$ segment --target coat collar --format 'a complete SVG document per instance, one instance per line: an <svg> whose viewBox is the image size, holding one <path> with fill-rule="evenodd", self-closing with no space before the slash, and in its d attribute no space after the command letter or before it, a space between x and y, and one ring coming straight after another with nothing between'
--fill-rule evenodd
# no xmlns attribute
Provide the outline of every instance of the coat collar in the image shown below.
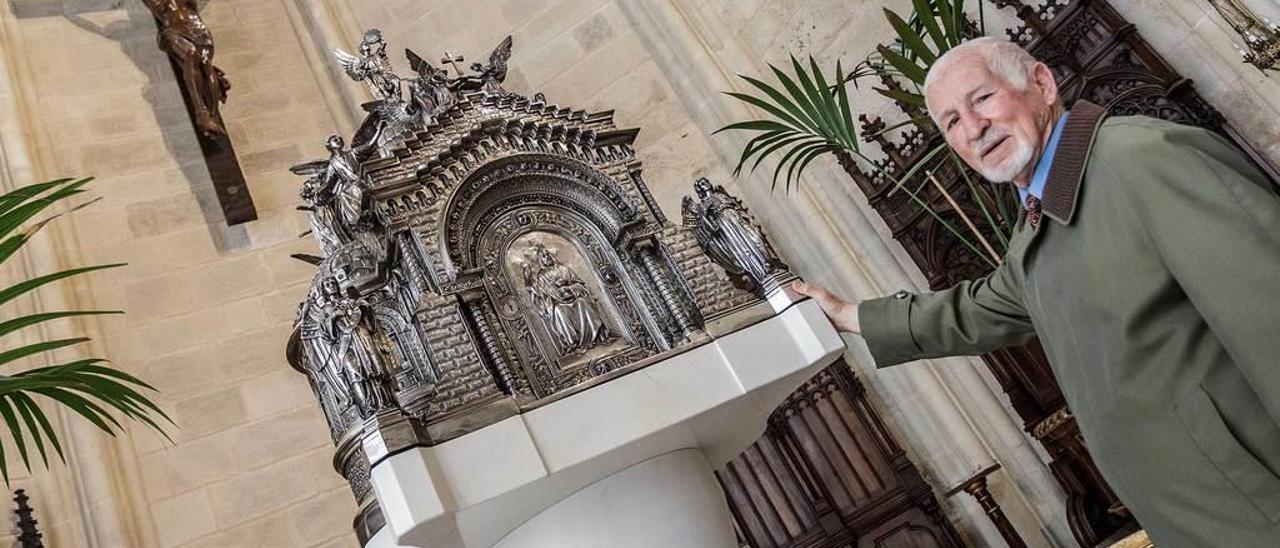
<svg viewBox="0 0 1280 548"><path fill-rule="evenodd" d="M1070 115L1065 122L1045 186L1041 203L1042 211L1057 222L1065 225L1070 223L1075 211L1080 187L1090 152L1098 130L1107 115L1106 108L1082 99L1073 104Z"/></svg>

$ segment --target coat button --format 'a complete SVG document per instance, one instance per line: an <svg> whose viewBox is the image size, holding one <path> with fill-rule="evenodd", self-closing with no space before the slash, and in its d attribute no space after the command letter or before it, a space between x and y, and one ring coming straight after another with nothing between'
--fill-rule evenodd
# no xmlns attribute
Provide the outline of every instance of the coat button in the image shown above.
<svg viewBox="0 0 1280 548"><path fill-rule="evenodd" d="M910 294L905 290L900 290L900 291L894 294L893 297L897 299L906 299Z"/></svg>

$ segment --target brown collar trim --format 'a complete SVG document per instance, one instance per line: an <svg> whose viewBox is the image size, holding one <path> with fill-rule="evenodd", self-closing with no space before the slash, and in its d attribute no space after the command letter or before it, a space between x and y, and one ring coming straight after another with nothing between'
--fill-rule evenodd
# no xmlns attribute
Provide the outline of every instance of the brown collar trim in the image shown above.
<svg viewBox="0 0 1280 548"><path fill-rule="evenodd" d="M1043 192L1042 209L1047 215L1062 224L1069 224L1076 208L1076 202L1091 148L1099 127L1108 114L1105 108L1082 99L1075 102L1064 125Z"/></svg>

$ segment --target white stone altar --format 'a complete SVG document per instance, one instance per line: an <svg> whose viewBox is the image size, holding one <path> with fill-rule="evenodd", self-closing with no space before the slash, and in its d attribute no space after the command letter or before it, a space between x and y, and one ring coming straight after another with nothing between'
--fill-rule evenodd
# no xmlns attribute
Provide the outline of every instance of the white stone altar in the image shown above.
<svg viewBox="0 0 1280 548"><path fill-rule="evenodd" d="M813 300L797 302L777 315L611 381L432 447L417 447L386 458L372 468L372 485L389 526L367 546L480 547L631 547L674 546L718 548L736 546L731 519L711 469L741 451L762 433L767 416L785 396L820 368L834 362L845 346Z"/></svg>

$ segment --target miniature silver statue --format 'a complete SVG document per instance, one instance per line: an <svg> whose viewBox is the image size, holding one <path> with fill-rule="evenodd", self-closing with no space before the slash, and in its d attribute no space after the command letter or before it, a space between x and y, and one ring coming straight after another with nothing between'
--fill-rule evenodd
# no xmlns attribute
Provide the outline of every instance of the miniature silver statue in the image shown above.
<svg viewBox="0 0 1280 548"><path fill-rule="evenodd" d="M303 184L299 193L305 205L298 208L308 212L311 235L315 237L324 256L329 256L343 243L349 239L341 234L343 229L338 220L337 213L334 207L334 197L331 187L324 185L318 173L300 173L296 170L293 172L305 175L311 175ZM306 165L297 167L306 169Z"/></svg>
<svg viewBox="0 0 1280 548"><path fill-rule="evenodd" d="M511 55L513 42L511 36L507 36L491 53L488 64L474 63L469 67L477 74L459 78L462 89L481 89L485 94L494 95L505 95L506 91L500 86L507 76L507 63Z"/></svg>
<svg viewBox="0 0 1280 548"><path fill-rule="evenodd" d="M438 114L448 109L457 101L455 93L450 87L446 70L438 69L410 50L406 49L406 56L412 69L417 76L409 80L410 90L410 100L413 111L421 117L424 125L435 119Z"/></svg>
<svg viewBox="0 0 1280 548"><path fill-rule="evenodd" d="M340 136L332 135L326 139L326 149L330 154L325 170L321 176L322 186L332 189L336 202L337 218L346 227L353 228L357 225L362 213L364 193L358 173L358 163L353 152L344 148L344 141Z"/></svg>
<svg viewBox="0 0 1280 548"><path fill-rule="evenodd" d="M321 295L310 303L311 309L304 313L313 327L302 334L304 340L311 340L313 352L324 361L313 367L332 385L341 405L354 405L362 418L367 418L381 408L396 404L379 346L375 343L366 302L362 299L353 298L342 294L337 280L329 276L321 282Z"/></svg>
<svg viewBox="0 0 1280 548"><path fill-rule="evenodd" d="M746 277L754 287L763 287L770 276L785 271L786 267L779 259L741 201L730 195L719 185L714 186L704 177L699 177L694 184L697 201L686 195L682 201L682 215L685 226L691 227L697 240L709 257L732 277Z"/></svg>
<svg viewBox="0 0 1280 548"><path fill-rule="evenodd" d="M559 262L554 253L541 244L534 244L525 251L526 260L523 270L527 292L548 331L555 336L560 356L587 350L611 339L612 335L602 320L592 297L582 279L570 268Z"/></svg>
<svg viewBox="0 0 1280 548"><path fill-rule="evenodd" d="M386 52L386 44L378 29L369 29L364 35L358 50L359 55L353 55L341 49L336 49L332 52L351 79L365 82L375 99L398 99L400 95L400 84L399 77L395 75Z"/></svg>

